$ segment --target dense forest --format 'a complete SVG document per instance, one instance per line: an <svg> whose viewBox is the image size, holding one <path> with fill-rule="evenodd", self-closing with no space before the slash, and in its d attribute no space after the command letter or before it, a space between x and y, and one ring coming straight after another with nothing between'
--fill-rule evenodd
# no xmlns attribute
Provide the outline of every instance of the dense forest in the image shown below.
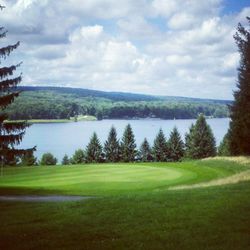
<svg viewBox="0 0 250 250"><path fill-rule="evenodd" d="M188 119L197 118L198 114L202 113L210 117L229 117L228 107L231 103L230 101L201 99L195 98L156 96L114 92L107 92L83 89L52 87L18 87L22 92L15 102L8 107L7 111L11 120L33 119L67 119L79 115L91 115L95 116L99 119L125 119L148 118L175 119Z"/></svg>

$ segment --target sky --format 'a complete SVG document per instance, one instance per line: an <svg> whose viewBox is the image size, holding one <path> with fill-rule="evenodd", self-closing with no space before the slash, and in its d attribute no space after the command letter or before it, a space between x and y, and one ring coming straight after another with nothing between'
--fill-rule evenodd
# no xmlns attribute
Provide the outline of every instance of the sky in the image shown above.
<svg viewBox="0 0 250 250"><path fill-rule="evenodd" d="M23 62L17 74L22 72L23 78L22 85L35 86L58 86L84 88L108 91L118 91L157 95L180 96L220 99L233 99L233 91L236 87L237 79L237 66L239 62L239 56L233 37L239 22L246 26L246 16L250 16L250 0L244 0L77 0L62 0L58 1L50 0L0 0L0 3L6 7L0 14L0 24L8 30L7 38L1 39L0 47L20 41L21 45L6 60L2 61L2 65L9 65L13 63Z"/></svg>

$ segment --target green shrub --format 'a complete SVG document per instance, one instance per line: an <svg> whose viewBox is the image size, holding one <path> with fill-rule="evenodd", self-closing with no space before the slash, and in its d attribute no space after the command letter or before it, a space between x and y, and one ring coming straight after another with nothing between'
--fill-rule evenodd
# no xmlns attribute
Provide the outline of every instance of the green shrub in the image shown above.
<svg viewBox="0 0 250 250"><path fill-rule="evenodd" d="M56 165L57 163L57 159L50 153L44 153L42 156L40 163L40 165Z"/></svg>

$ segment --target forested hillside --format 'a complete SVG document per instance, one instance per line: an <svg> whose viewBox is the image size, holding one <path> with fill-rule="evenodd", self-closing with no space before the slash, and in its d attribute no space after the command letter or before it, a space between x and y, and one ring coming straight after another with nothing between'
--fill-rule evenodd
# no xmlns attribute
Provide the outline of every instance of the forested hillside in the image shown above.
<svg viewBox="0 0 250 250"><path fill-rule="evenodd" d="M19 98L7 109L10 119L14 120L25 119L68 119L76 115L91 115L95 116L99 119L112 119L145 118L180 119L186 119L197 118L199 113L203 113L207 116L216 117L228 117L228 106L232 103L228 101L190 98L182 97L155 96L125 93L107 92L83 89L52 87L19 87L22 92Z"/></svg>

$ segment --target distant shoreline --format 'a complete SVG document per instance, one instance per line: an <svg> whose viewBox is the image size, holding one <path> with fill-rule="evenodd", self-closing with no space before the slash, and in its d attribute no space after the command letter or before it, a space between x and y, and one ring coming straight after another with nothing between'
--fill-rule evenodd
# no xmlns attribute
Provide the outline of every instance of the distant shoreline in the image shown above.
<svg viewBox="0 0 250 250"><path fill-rule="evenodd" d="M29 123L33 124L37 124L42 123L40 124L51 123L68 123L72 122L87 121L96 121L97 119L96 117L92 116L84 115L86 116L78 116L76 119L73 117L69 119L39 119L21 120L9 120L5 121L8 123L17 122L27 121Z"/></svg>
<svg viewBox="0 0 250 250"><path fill-rule="evenodd" d="M92 121L111 120L153 120L191 120L196 118L186 118L170 119L154 118L150 117L142 118L135 117L127 118L106 118L99 120L94 116L79 116L76 121L74 118L68 119L40 119L22 120L9 120L5 122L9 123L16 122L21 122L26 121L27 123L34 124L39 124L58 123L68 123L86 121ZM206 117L206 119L224 119L229 118L231 117Z"/></svg>

